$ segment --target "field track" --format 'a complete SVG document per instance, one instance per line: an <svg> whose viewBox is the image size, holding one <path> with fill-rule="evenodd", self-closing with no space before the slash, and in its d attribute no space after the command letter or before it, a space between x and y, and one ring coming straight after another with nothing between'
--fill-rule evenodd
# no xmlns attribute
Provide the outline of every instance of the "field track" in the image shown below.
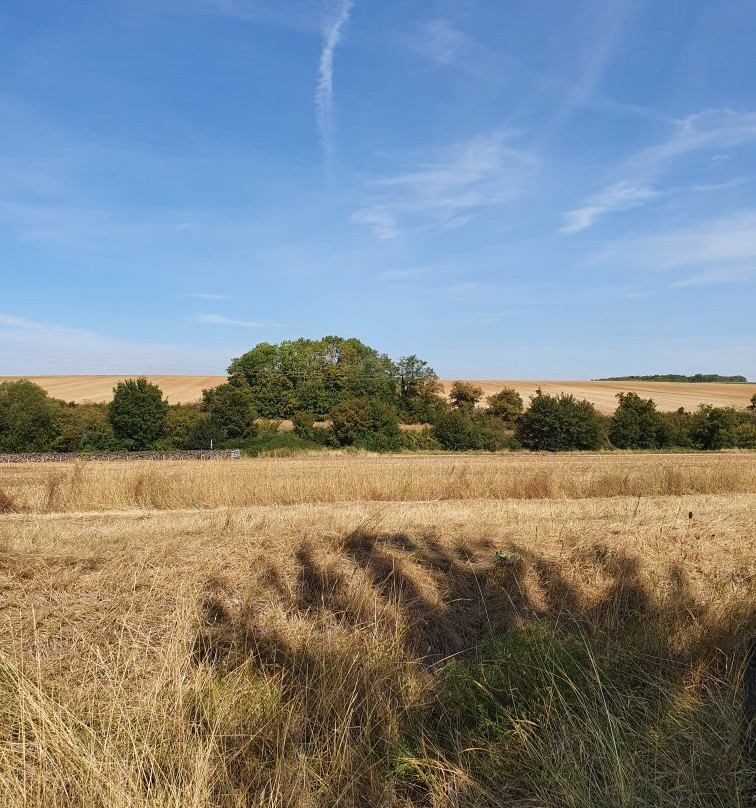
<svg viewBox="0 0 756 808"><path fill-rule="evenodd" d="M486 397L506 387L512 387L518 391L526 404L529 398L539 387L548 393L567 392L591 402L603 413L612 413L616 407L616 393L634 391L642 396L653 398L660 410L669 411L682 407L690 411L702 403L718 406L733 406L744 409L756 391L756 384L707 384L652 382L542 381L473 380L475 384L482 388ZM27 376L42 387L52 396L66 401L85 402L105 402L111 399L113 388L118 381L130 376L106 375L88 376ZM160 375L147 377L164 391L169 402L195 402L201 399L202 390L223 383L226 376L180 376ZM22 378L17 376L0 376L0 382ZM445 390L450 390L451 381L444 381Z"/></svg>

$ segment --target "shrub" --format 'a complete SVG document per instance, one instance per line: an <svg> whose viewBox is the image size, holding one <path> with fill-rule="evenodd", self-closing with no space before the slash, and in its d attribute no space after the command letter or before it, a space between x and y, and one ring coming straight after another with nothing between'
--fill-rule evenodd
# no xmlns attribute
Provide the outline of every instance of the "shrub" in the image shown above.
<svg viewBox="0 0 756 808"><path fill-rule="evenodd" d="M664 431L662 418L656 409L656 405L652 399L643 399L633 392L616 394L620 404L612 417L609 432L609 439L615 447L623 449L650 449L660 447L666 436Z"/></svg>
<svg viewBox="0 0 756 808"><path fill-rule="evenodd" d="M694 443L698 448L709 450L716 450L736 447L738 443L738 430L739 420L738 413L734 408L715 407L708 405L701 405L691 419L691 436Z"/></svg>
<svg viewBox="0 0 756 808"><path fill-rule="evenodd" d="M527 448L533 450L559 451L580 450L595 450L601 448L606 442L606 424L590 402L577 400L574 396L563 394L552 396L545 394L539 389L531 400L530 407L520 418L516 430L516 438Z"/></svg>
<svg viewBox="0 0 756 808"><path fill-rule="evenodd" d="M208 415L217 428L222 429L228 439L245 439L253 436L257 433L256 416L253 394L251 389L244 379L235 379L230 382L203 391L203 398L201 410Z"/></svg>
<svg viewBox="0 0 756 808"><path fill-rule="evenodd" d="M22 379L16 381L0 383L0 451L11 452L49 451L56 436L56 423L57 409L60 403L49 397L44 389L28 380Z"/></svg>
<svg viewBox="0 0 756 808"><path fill-rule="evenodd" d="M129 379L119 382L114 389L113 399L108 408L108 418L118 441L128 450L141 450L153 448L156 442L165 436L165 427L168 410L168 404L163 398L162 392L158 386L147 381L145 377Z"/></svg>
<svg viewBox="0 0 756 808"><path fill-rule="evenodd" d="M510 426L514 424L523 411L523 402L521 397L516 390L509 388L504 389L492 395L487 398L488 410L488 414L493 417Z"/></svg>
<svg viewBox="0 0 756 808"><path fill-rule="evenodd" d="M332 414L333 432L340 445L344 446L353 445L374 451L397 451L400 447L400 432L396 412L391 406L381 400L360 397L345 400L335 407Z"/></svg>
<svg viewBox="0 0 756 808"><path fill-rule="evenodd" d="M460 409L473 409L483 395L482 389L468 382L460 381L455 381L452 386L450 393L450 397L453 407Z"/></svg>
<svg viewBox="0 0 756 808"><path fill-rule="evenodd" d="M468 412L458 409L454 409L439 415L433 426L433 433L435 438L444 449L451 451L477 450L485 448L485 438L482 432L479 422L474 421Z"/></svg>
<svg viewBox="0 0 756 808"><path fill-rule="evenodd" d="M434 429L430 426L425 426L421 431L402 431L400 437L400 448L407 451L429 451L440 450L442 447L438 440L434 437Z"/></svg>

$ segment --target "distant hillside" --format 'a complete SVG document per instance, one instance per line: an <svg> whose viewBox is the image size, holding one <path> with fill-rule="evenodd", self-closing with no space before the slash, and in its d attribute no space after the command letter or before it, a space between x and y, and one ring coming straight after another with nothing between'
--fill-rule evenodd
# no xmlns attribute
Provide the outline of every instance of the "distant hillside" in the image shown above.
<svg viewBox="0 0 756 808"><path fill-rule="evenodd" d="M756 383L738 384L727 383L703 384L697 383L624 381L488 380L470 379L474 384L483 390L484 399L506 387L516 389L526 404L538 388L549 394L567 393L591 402L604 414L612 414L617 406L616 393L634 391L645 398L653 398L661 411L672 411L682 407L693 412L701 403L716 406L732 406L741 409L747 407L756 389ZM106 402L111 400L114 386L129 375L94 376L27 376L42 387L52 396L66 401L85 402ZM201 401L203 389L214 387L226 381L227 376L188 376L150 375L148 380L158 385L170 403ZM0 376L0 382L16 380L19 376ZM451 388L452 380L441 380L446 392Z"/></svg>
<svg viewBox="0 0 756 808"><path fill-rule="evenodd" d="M740 384L749 383L746 377L741 375L724 376L719 374L696 374L692 376L676 374L655 374L653 375L632 375L616 377L608 377L596 380L599 381L638 381L661 382L698 383L721 383Z"/></svg>

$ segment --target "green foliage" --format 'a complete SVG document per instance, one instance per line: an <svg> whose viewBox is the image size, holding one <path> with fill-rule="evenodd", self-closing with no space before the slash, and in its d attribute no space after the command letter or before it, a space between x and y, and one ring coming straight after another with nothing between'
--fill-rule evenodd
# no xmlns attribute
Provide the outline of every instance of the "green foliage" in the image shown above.
<svg viewBox="0 0 756 808"><path fill-rule="evenodd" d="M261 371L256 375L254 385L249 387L252 394L252 405L262 417L272 419L284 419L289 417L293 411L295 398L295 390L293 382L280 372L272 371Z"/></svg>
<svg viewBox="0 0 756 808"><path fill-rule="evenodd" d="M396 411L385 402L378 399L369 399L364 396L345 400L335 407L332 414L333 432L340 446L353 445L374 451L397 451L400 447L400 433Z"/></svg>
<svg viewBox="0 0 756 808"><path fill-rule="evenodd" d="M179 450L187 448L187 438L193 434L203 416L200 403L191 403L185 404L179 403L174 405L169 405L165 425L165 436L158 444L158 448L165 450Z"/></svg>
<svg viewBox="0 0 756 808"><path fill-rule="evenodd" d="M440 450L442 446L435 437L433 427L429 426L425 426L422 430L416 431L402 431L400 437L400 449L408 451L433 451Z"/></svg>
<svg viewBox="0 0 756 808"><path fill-rule="evenodd" d="M203 399L201 409L218 428L222 429L228 439L242 439L253 437L257 431L256 419L257 415L252 391L245 379L241 378L203 391Z"/></svg>
<svg viewBox="0 0 756 808"><path fill-rule="evenodd" d="M652 399L643 399L633 392L616 394L620 404L612 417L609 432L609 439L615 447L623 449L650 449L660 447L665 436L661 418Z"/></svg>
<svg viewBox="0 0 756 808"><path fill-rule="evenodd" d="M468 382L460 381L455 381L452 386L450 393L450 399L454 408L461 409L472 409L482 397L483 393L482 389Z"/></svg>
<svg viewBox="0 0 756 808"><path fill-rule="evenodd" d="M256 436L246 441L244 448L246 454L253 455L282 453L287 454L314 449L323 448L316 442L305 439L293 432L275 432L262 429Z"/></svg>
<svg viewBox="0 0 756 808"><path fill-rule="evenodd" d="M579 450L595 450L602 447L606 440L606 424L590 402L577 400L574 396L564 394L553 396L545 394L539 389L531 400L529 409L520 417L516 430L516 436L523 446L532 450L560 451Z"/></svg>
<svg viewBox="0 0 756 808"><path fill-rule="evenodd" d="M716 450L738 446L738 439L739 413L733 408L715 407L708 405L701 405L691 419L691 436L694 443L698 448L709 450Z"/></svg>
<svg viewBox="0 0 756 808"><path fill-rule="evenodd" d="M737 436L737 447L745 449L756 449L756 419L749 418L738 425L736 430Z"/></svg>
<svg viewBox="0 0 756 808"><path fill-rule="evenodd" d="M56 436L56 419L60 403L49 398L45 390L28 380L23 379L15 381L0 383L0 451L9 452L29 452L50 450Z"/></svg>
<svg viewBox="0 0 756 808"><path fill-rule="evenodd" d="M446 450L453 451L479 450L485 448L485 438L478 422L473 419L467 410L454 409L439 414L433 426L433 434L440 445Z"/></svg>
<svg viewBox="0 0 756 808"><path fill-rule="evenodd" d="M706 687L698 687L680 676L680 664L654 655L654 665L648 666L649 655L635 648L632 637L616 636L611 641L541 620L489 638L473 659L448 664L436 703L416 719L418 740L407 739L405 746L436 749L450 765L460 765L473 781L485 783L491 794L507 794L506 804L556 806L678 806L683 793L685 806L743 805L748 786L741 779L752 767L739 755L737 683L722 680L710 666L702 665L696 676L705 678Z"/></svg>
<svg viewBox="0 0 756 808"><path fill-rule="evenodd" d="M523 402L519 393L513 389L509 388L505 388L500 391L492 395L487 398L488 410L488 414L492 417L497 419L510 426L514 425L523 411Z"/></svg>
<svg viewBox="0 0 756 808"><path fill-rule="evenodd" d="M202 412L197 420L193 425L184 440L184 448L193 450L225 448L228 440L228 435L222 423L212 415ZM232 448L239 448L237 440Z"/></svg>
<svg viewBox="0 0 756 808"><path fill-rule="evenodd" d="M163 398L161 390L157 385L150 383L143 376L136 379L129 379L119 382L114 389L113 399L108 408L108 417L115 436L124 448L131 450L143 450L153 448L157 442L165 436L165 427L168 410L168 404Z"/></svg>
<svg viewBox="0 0 756 808"><path fill-rule="evenodd" d="M56 414L55 431L56 435L51 447L53 451L66 452L115 451L120 448L108 418L108 409L106 404L65 404L61 403Z"/></svg>
<svg viewBox="0 0 756 808"><path fill-rule="evenodd" d="M378 399L394 405L397 395L396 367L389 358L357 340L330 336L317 341L305 339L283 342L279 345L262 343L233 361L228 370L231 376L243 376L253 390L254 400L259 413L265 417L286 418L295 410L312 411L317 418L327 418L335 406L346 399L362 397Z"/></svg>

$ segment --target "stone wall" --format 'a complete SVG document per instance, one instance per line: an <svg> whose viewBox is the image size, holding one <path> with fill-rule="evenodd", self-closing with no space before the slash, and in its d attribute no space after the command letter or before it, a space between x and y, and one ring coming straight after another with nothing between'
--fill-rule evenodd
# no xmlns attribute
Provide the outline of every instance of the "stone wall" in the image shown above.
<svg viewBox="0 0 756 808"><path fill-rule="evenodd" d="M174 451L148 451L114 452L70 453L30 453L0 454L0 463L58 462L85 461L98 461L171 460L208 460L231 459L232 455L232 450L176 450Z"/></svg>

